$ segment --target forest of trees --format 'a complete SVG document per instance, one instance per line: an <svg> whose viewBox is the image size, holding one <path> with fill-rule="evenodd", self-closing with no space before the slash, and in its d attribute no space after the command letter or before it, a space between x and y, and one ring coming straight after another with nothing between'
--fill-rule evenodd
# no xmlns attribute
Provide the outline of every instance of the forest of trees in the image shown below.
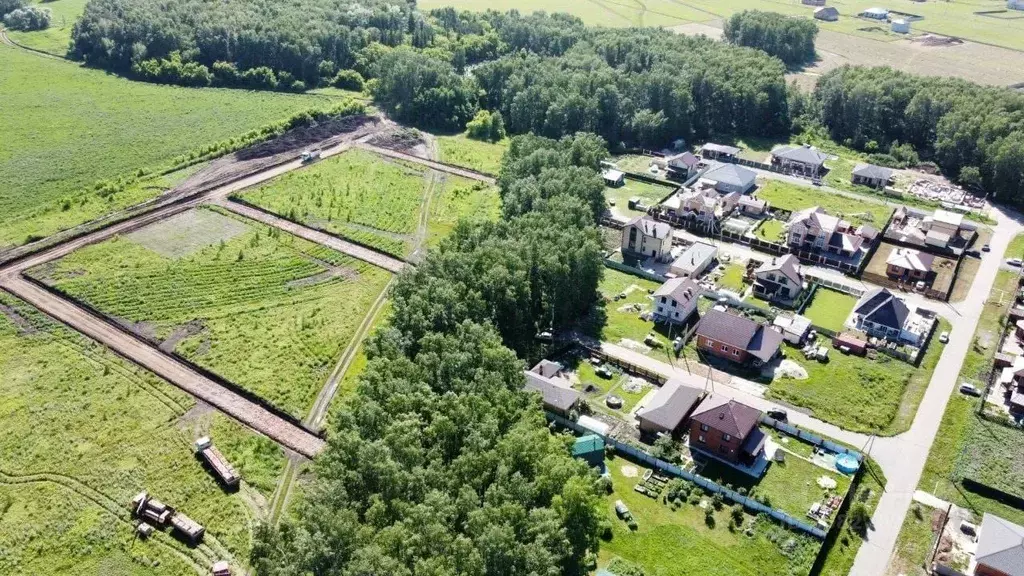
<svg viewBox="0 0 1024 576"><path fill-rule="evenodd" d="M725 21L723 35L726 40L733 44L760 49L780 59L790 67L811 62L815 59L815 41L818 31L817 25L810 19L790 17L779 13L756 10L748 10L734 14Z"/></svg>
<svg viewBox="0 0 1024 576"><path fill-rule="evenodd" d="M820 120L837 142L866 151L907 151L907 143L922 160L931 160L937 163L945 174L970 186L983 188L1002 200L1017 204L1024 204L1024 95L1005 88L987 87L956 79L917 76L887 68L842 67L829 72L819 80L813 98Z"/></svg>
<svg viewBox="0 0 1024 576"><path fill-rule="evenodd" d="M608 526L600 508L598 476L569 454L570 437L550 433L536 398L523 392L522 359L536 356L535 332L540 328L568 326L593 303L603 265L593 212L580 191L552 191L526 208L506 209L502 223L461 224L422 265L399 276L390 326L373 335L366 346L368 361L355 394L335 421L326 450L315 462L317 477L297 511L297 519L259 528L250 559L258 575L333 574L357 576L427 574L584 576L592 566L600 531ZM588 178L597 178L598 162L608 153L602 141L591 134L554 141L537 137L515 137L502 165L502 190L508 197L507 183L533 178L542 183L552 171L573 168Z"/></svg>

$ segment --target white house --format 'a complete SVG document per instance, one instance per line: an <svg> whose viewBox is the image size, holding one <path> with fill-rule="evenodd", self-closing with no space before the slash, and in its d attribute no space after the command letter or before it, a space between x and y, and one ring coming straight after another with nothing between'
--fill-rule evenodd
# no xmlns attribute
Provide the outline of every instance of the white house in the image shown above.
<svg viewBox="0 0 1024 576"><path fill-rule="evenodd" d="M622 171L611 169L603 170L602 176L606 186L611 187L619 187L625 184L624 174Z"/></svg>
<svg viewBox="0 0 1024 576"><path fill-rule="evenodd" d="M901 19L896 19L891 22L891 31L897 33L906 34L910 33L910 23L905 19L899 18Z"/></svg>
<svg viewBox="0 0 1024 576"><path fill-rule="evenodd" d="M657 221L646 216L634 218L626 224L622 231L621 248L623 253L664 260L671 256L672 236L672 230L669 224Z"/></svg>
<svg viewBox="0 0 1024 576"><path fill-rule="evenodd" d="M667 281L654 292L654 310L653 315L656 322L667 322L675 324L685 324L691 316L697 312L697 303L703 290L694 280L686 278L675 278Z"/></svg>
<svg viewBox="0 0 1024 576"><path fill-rule="evenodd" d="M717 255L717 247L713 245L702 242L696 242L689 247L672 263L670 268L671 272L679 277L686 278L693 278L702 274L711 264Z"/></svg>

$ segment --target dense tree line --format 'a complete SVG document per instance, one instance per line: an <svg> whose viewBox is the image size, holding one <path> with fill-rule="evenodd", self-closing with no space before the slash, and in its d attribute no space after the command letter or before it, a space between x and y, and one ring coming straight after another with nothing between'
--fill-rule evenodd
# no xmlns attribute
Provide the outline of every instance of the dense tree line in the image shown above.
<svg viewBox="0 0 1024 576"><path fill-rule="evenodd" d="M600 511L597 476L569 455L569 438L549 432L537 398L523 392L522 362L509 347L530 356L538 327L567 326L593 303L602 265L593 209L571 191L537 200L530 209L506 211L508 218L498 223L461 224L422 265L399 276L390 327L372 336L367 345L368 364L354 396L336 420L325 452L315 461L317 479L299 509L296 520L258 529L250 559L258 575L326 574L361 575L583 576L591 569L604 519ZM507 197L511 183L556 169L577 168L596 178L597 163L607 152L601 139L583 135L555 141L536 137L516 137L503 163L501 187Z"/></svg>
<svg viewBox="0 0 1024 576"><path fill-rule="evenodd" d="M0 17L1 17L13 11L21 8L26 5L26 0L0 0Z"/></svg>
<svg viewBox="0 0 1024 576"><path fill-rule="evenodd" d="M933 160L947 174L969 185L979 186L998 195L1002 200L1018 204L1024 203L1024 95L1002 88L982 86L962 80L916 76L886 68L843 67L829 72L819 80L813 97L820 119L837 142L871 152L887 151L897 159L913 160L912 151L923 160Z"/></svg>
<svg viewBox="0 0 1024 576"><path fill-rule="evenodd" d="M812 62L815 57L815 40L818 30L813 20L790 17L779 13L756 10L748 10L734 14L725 21L723 36L729 42L736 45L757 48L777 57L790 66Z"/></svg>

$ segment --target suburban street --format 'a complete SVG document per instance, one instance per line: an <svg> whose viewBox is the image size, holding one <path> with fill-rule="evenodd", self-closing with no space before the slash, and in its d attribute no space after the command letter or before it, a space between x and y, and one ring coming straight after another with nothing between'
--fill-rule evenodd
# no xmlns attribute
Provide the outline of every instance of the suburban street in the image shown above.
<svg viewBox="0 0 1024 576"><path fill-rule="evenodd" d="M998 222L991 240L991 252L983 254L982 262L965 302L953 304L943 303L914 294L900 294L909 301L936 311L951 322L950 338L944 349L909 431L892 437L876 437L870 445L869 453L881 467L889 483L876 510L866 541L859 551L851 576L878 576L884 574L915 492L947 404L956 386L962 365L973 340L976 327L999 270L1003 267L1003 255L1012 239L1024 230L1018 215L992 210ZM756 393L764 386L734 376L724 385L716 374L714 393L732 398L760 409L787 408L791 424L833 438L856 447L863 447L872 439L868 435L847 431L802 412L773 402ZM675 366L615 344L601 343L601 350L610 356L665 376L681 378L703 388L705 379L689 373L682 362ZM806 267L811 274L826 276L863 290L871 288L871 284L848 278L837 272L815 267ZM720 241L719 247L722 252L744 258L766 256L745 246Z"/></svg>

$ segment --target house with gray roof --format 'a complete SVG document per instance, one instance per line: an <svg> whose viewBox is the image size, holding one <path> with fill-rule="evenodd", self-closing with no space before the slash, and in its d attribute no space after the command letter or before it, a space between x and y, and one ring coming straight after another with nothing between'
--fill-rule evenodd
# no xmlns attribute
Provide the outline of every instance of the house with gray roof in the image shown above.
<svg viewBox="0 0 1024 576"><path fill-rule="evenodd" d="M697 312L697 304L703 289L693 280L689 278L675 278L667 281L658 288L653 294L655 307L653 313L654 322L665 322L679 325L687 323L691 317Z"/></svg>
<svg viewBox="0 0 1024 576"><path fill-rule="evenodd" d="M581 400L581 396L579 392L571 388L571 384L568 380L558 377L548 377L541 374L542 369L539 365L532 370L524 371L525 380L524 391L539 393L545 410L563 416L568 416Z"/></svg>
<svg viewBox="0 0 1024 576"><path fill-rule="evenodd" d="M699 403L704 394L702 389L685 385L679 379L670 379L662 385L649 402L637 414L641 431L648 434L674 434Z"/></svg>
<svg viewBox="0 0 1024 576"><path fill-rule="evenodd" d="M741 152L741 148L713 143L708 143L701 147L701 156L706 159L711 159L726 162L731 162L735 160L737 155Z"/></svg>
<svg viewBox="0 0 1024 576"><path fill-rule="evenodd" d="M824 21L833 22L839 20L839 13L838 9L832 6L822 6L815 9L813 13L813 18Z"/></svg>
<svg viewBox="0 0 1024 576"><path fill-rule="evenodd" d="M994 515L985 512L978 535L977 548L975 554L975 576L1024 576L1024 527Z"/></svg>
<svg viewBox="0 0 1024 576"><path fill-rule="evenodd" d="M711 309L704 314L697 326L697 347L700 351L737 364L760 366L773 360L778 353L783 337L781 333L747 318L721 310Z"/></svg>
<svg viewBox="0 0 1024 576"><path fill-rule="evenodd" d="M788 254L766 262L754 271L755 281L753 287L754 294L759 298L786 306L790 306L798 299L804 288L804 277L800 270L798 257Z"/></svg>
<svg viewBox="0 0 1024 576"><path fill-rule="evenodd" d="M785 171L811 177L820 177L823 171L824 162L828 159L828 155L809 145L792 147L788 146L781 147L771 151L772 163Z"/></svg>
<svg viewBox="0 0 1024 576"><path fill-rule="evenodd" d="M755 187L756 181L756 173L751 170L735 164L722 164L704 173L701 178L704 180L714 181L716 190L723 193L734 193L745 194L751 191Z"/></svg>
<svg viewBox="0 0 1024 576"><path fill-rule="evenodd" d="M880 189L892 184L894 171L890 168L864 163L856 165L852 172L851 180L853 184L862 185Z"/></svg>
<svg viewBox="0 0 1024 576"><path fill-rule="evenodd" d="M689 441L690 447L731 463L750 463L761 455L767 437L758 426L762 414L760 410L721 396L709 396L695 409L691 418Z"/></svg>
<svg viewBox="0 0 1024 576"><path fill-rule="evenodd" d="M682 254L673 261L670 267L671 273L682 278L695 278L704 273L715 260L718 250L716 246L703 242L698 241L689 246Z"/></svg>
<svg viewBox="0 0 1024 576"><path fill-rule="evenodd" d="M622 228L621 247L623 253L638 256L655 258L660 261L671 256L672 238L672 229L669 224L655 220L647 216L640 216L632 219Z"/></svg>
<svg viewBox="0 0 1024 576"><path fill-rule="evenodd" d="M904 301L885 288L877 288L865 293L856 304L847 325L873 336L888 340L905 342L916 346L920 345L925 334L921 329L922 319L916 310L911 310Z"/></svg>

